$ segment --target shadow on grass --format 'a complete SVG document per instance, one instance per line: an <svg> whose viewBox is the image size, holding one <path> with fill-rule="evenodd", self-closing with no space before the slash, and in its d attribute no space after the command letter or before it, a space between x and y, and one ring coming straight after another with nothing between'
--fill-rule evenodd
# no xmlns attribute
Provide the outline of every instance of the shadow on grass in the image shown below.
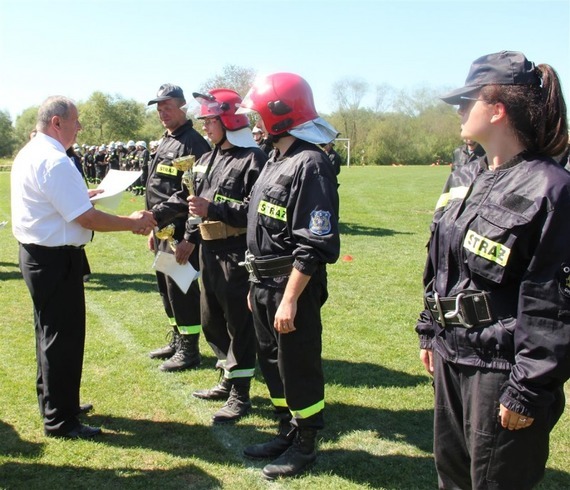
<svg viewBox="0 0 570 490"><path fill-rule="evenodd" d="M566 490L570 488L570 473L557 470L547 469L543 480L536 488L539 490Z"/></svg>
<svg viewBox="0 0 570 490"><path fill-rule="evenodd" d="M44 445L23 440L12 426L3 421L0 421L0 455L5 456L15 456L36 457L40 455ZM1 477L0 482L2 482Z"/></svg>
<svg viewBox="0 0 570 490"><path fill-rule="evenodd" d="M338 403L332 403L326 405L325 414L327 425L321 436L327 439L337 441L355 432L366 432L375 434L379 438L414 446L423 451L431 453L433 445L433 410L399 410L395 411L375 408L363 407Z"/></svg>
<svg viewBox="0 0 570 490"><path fill-rule="evenodd" d="M220 481L193 465L182 466L167 470L154 470L134 469L130 467L107 469L96 469L74 465L64 466L56 466L44 464L8 462L0 465L0 482L8 488L44 489L49 488L138 488L142 489L155 488L167 489L172 488L212 489L221 487Z"/></svg>
<svg viewBox="0 0 570 490"><path fill-rule="evenodd" d="M376 456L365 451L341 450L328 450L320 453L316 464L310 472L315 475L332 473L339 477L360 485L365 485L370 488L384 488L397 490L430 489L437 488L437 477L432 457L411 457L400 455L390 455Z"/></svg>
<svg viewBox="0 0 570 490"><path fill-rule="evenodd" d="M95 272L91 275L89 282L85 284L86 289L95 290L100 290L121 291L130 290L138 292L154 292L157 290L155 274L119 274Z"/></svg>
<svg viewBox="0 0 570 490"><path fill-rule="evenodd" d="M370 434L371 437L410 445L428 453L432 453L433 443L433 410L390 410L337 403L327 403L325 409L325 429L319 433L319 437L326 441L338 442L359 432ZM273 421L273 409L269 401L261 397L252 397L256 415ZM263 442L267 440L268 435L265 430L261 431L255 426L250 427L259 434L246 436L252 443ZM271 438L274 434L274 430L269 434ZM278 424L275 420L275 430Z"/></svg>
<svg viewBox="0 0 570 490"><path fill-rule="evenodd" d="M0 271L0 281L15 280L22 280L22 275L19 268L18 263L14 262L0 262L0 267L9 269L5 271Z"/></svg>
<svg viewBox="0 0 570 490"><path fill-rule="evenodd" d="M342 235L356 235L376 237L384 237L398 235L409 235L412 233L407 233L390 229L378 228L367 226L355 223L348 223L340 221L339 224L339 233Z"/></svg>
<svg viewBox="0 0 570 490"><path fill-rule="evenodd" d="M336 384L348 387L365 387L369 388L382 387L414 387L426 383L427 376L419 375L414 375L385 368L377 364L369 363L363 363L340 360L323 359L323 366L327 383Z"/></svg>

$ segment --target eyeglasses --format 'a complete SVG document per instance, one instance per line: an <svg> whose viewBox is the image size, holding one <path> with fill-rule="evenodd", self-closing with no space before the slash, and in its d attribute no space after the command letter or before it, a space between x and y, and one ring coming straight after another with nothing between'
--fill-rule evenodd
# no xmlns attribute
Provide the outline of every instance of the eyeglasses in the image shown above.
<svg viewBox="0 0 570 490"><path fill-rule="evenodd" d="M472 97L464 96L460 96L461 101L458 103L459 109L464 109L469 106L471 102L476 101L483 101L483 99Z"/></svg>
<svg viewBox="0 0 570 490"><path fill-rule="evenodd" d="M204 118L203 120L203 124L204 126L208 126L219 120L219 119L215 117L216 118Z"/></svg>

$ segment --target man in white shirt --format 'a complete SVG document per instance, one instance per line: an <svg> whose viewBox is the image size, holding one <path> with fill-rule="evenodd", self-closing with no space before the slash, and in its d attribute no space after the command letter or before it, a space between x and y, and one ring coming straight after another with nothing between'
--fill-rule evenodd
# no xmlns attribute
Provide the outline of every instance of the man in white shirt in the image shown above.
<svg viewBox="0 0 570 490"><path fill-rule="evenodd" d="M101 433L101 429L81 424L77 417L79 410L79 395L83 360L85 333L85 307L83 277L83 246L91 239L92 231L131 231L137 234L148 234L156 224L151 213L144 211L135 212L130 216L115 216L94 209L89 197L99 192L87 190L81 176L66 153L66 149L72 146L81 127L76 106L71 100L61 96L47 98L38 111L37 134L17 155L11 171L11 201L13 234L19 243L19 261L21 271L33 301L36 339L37 379L36 383L40 412L44 420L45 435L75 439L92 437Z"/></svg>

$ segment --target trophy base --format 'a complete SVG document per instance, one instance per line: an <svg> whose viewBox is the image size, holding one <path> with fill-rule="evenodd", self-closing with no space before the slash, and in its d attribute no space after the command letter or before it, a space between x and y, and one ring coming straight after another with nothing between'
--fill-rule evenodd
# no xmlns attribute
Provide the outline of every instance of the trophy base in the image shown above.
<svg viewBox="0 0 570 490"><path fill-rule="evenodd" d="M187 220L187 223L192 225L196 225L202 223L202 218L198 216L189 216Z"/></svg>

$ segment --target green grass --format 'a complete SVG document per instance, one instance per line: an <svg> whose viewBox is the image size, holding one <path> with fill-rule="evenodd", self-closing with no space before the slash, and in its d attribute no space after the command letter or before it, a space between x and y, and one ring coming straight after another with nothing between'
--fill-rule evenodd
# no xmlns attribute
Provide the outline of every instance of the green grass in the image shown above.
<svg viewBox="0 0 570 490"><path fill-rule="evenodd" d="M326 429L321 432L318 462L307 475L273 483L264 482L259 472L264 464L243 459L241 452L244 445L265 440L275 431L266 389L259 375L252 387L254 411L234 426L211 426L210 417L221 404L194 399L190 392L216 384L215 358L202 338L203 365L197 372L163 373L157 370L159 363L148 358L147 351L164 344L168 326L154 282L151 253L146 250L146 239L127 233L96 234L87 251L94 275L86 287L88 329L81 400L96 405L88 423L104 426L105 435L96 442L49 440L43 436L35 395L35 367L31 301L17 267L17 246L8 228L0 229L0 335L0 489L102 488L291 489L319 488L334 489L382 488L403 490L436 488L436 478L432 458L432 387L418 359L418 342L413 329L421 304L421 278L431 213L449 169L445 167L344 167L340 176L342 260L329 268L329 299L324 308L324 362L327 381ZM566 412L552 434L551 455L542 489L570 489L570 417ZM9 173L0 173L0 222L9 218ZM124 214L143 207L143 198L126 195L118 212Z"/></svg>

